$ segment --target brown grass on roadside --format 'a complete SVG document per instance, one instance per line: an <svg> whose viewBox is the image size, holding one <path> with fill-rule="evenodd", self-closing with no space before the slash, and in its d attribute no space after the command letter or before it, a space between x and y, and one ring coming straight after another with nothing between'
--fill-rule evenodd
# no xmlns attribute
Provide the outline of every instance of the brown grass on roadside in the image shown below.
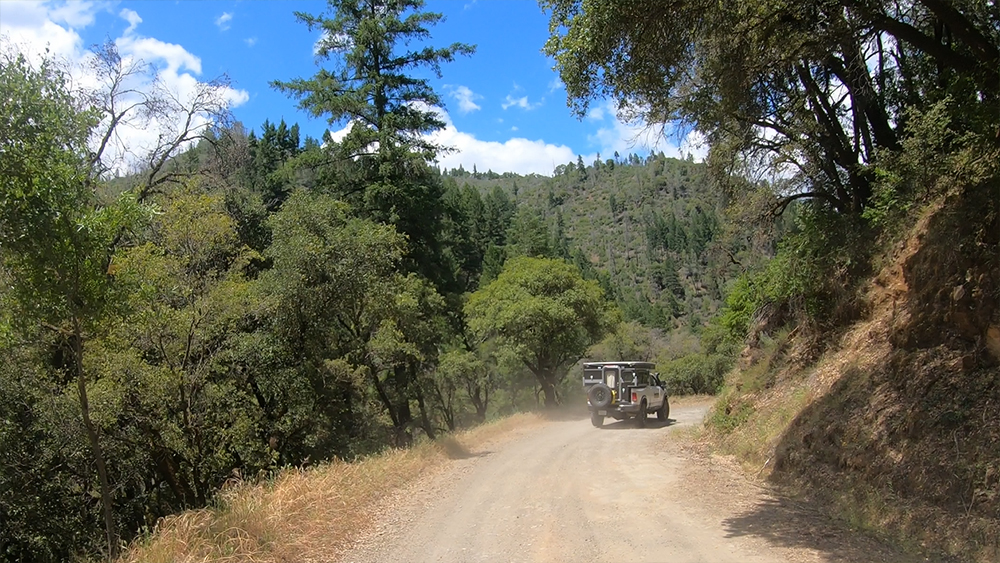
<svg viewBox="0 0 1000 563"><path fill-rule="evenodd" d="M808 335L776 337L753 350L753 360L735 368L709 417L709 437L716 450L735 459L750 476L766 480L817 505L855 529L872 531L910 551L991 563L1000 561L1000 457L1000 428L994 415L1000 393L998 360L989 347L989 330L996 330L1000 310L994 297L1000 284L996 275L995 239L969 230L996 223L995 206L986 204L985 189L996 189L985 185L977 193L956 194L928 206L907 236L886 252L880 269L865 288L864 314L850 325L822 337L828 348L812 362L796 362L795 358L811 358Z"/></svg>
<svg viewBox="0 0 1000 563"><path fill-rule="evenodd" d="M392 450L354 462L335 461L305 470L287 469L271 481L257 483L245 482L233 484L220 493L216 507L189 511L163 519L150 536L134 542L120 559L120 563L160 563L205 562L220 563L267 563L331 561L356 537L371 526L378 506L391 493L428 471L441 467L448 459L467 457L478 446L501 438L517 429L528 428L543 421L538 415L518 414L433 442L423 442L412 448Z"/></svg>

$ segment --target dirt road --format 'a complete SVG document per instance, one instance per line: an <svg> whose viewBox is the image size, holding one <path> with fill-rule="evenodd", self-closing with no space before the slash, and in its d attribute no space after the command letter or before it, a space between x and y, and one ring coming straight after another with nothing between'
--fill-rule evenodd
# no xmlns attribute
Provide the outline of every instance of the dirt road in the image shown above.
<svg viewBox="0 0 1000 563"><path fill-rule="evenodd" d="M587 418L550 421L518 437L454 461L441 472L416 483L380 509L379 526L341 560L354 563L397 562L579 562L612 563L663 562L679 563L848 562L910 562L919 560L900 556L873 541L838 527L814 511L771 496L724 463L683 444L687 442L683 428L700 424L709 406L704 402L672 409L671 420L665 424L650 418L646 430L610 419L603 429L594 429Z"/></svg>

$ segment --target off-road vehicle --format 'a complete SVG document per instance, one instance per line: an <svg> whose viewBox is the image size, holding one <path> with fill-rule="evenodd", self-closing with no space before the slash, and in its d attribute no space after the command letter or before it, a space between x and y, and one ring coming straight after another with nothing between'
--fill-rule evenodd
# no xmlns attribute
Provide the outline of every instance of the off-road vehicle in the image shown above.
<svg viewBox="0 0 1000 563"><path fill-rule="evenodd" d="M592 424L598 428L602 426L605 418L609 416L617 420L625 420L634 417L638 427L644 427L648 413L655 412L659 421L666 421L669 415L669 406L667 389L661 381L653 363L633 361L616 361L614 362L590 362L584 363L583 385L587 395Z"/></svg>

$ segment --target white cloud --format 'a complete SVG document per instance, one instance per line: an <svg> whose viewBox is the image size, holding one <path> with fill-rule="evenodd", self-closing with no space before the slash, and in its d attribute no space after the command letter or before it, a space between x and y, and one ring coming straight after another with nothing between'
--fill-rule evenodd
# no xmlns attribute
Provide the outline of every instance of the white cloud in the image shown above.
<svg viewBox="0 0 1000 563"><path fill-rule="evenodd" d="M542 102L535 103L533 104L529 102L527 96L516 98L508 94L505 101L501 105L502 109L506 110L512 107L517 107L524 110L532 110L542 105Z"/></svg>
<svg viewBox="0 0 1000 563"><path fill-rule="evenodd" d="M330 35L327 31L323 31L320 36L313 45L313 54L318 56L324 47L330 52L345 52L353 48L353 40L349 35L345 34Z"/></svg>
<svg viewBox="0 0 1000 563"><path fill-rule="evenodd" d="M437 162L440 167L451 169L461 167L471 171L474 165L480 171L492 170L499 173L508 172L527 174L551 175L557 166L576 161L577 153L567 146L548 143L540 139L534 140L519 137L511 138L503 142L479 140L474 134L458 131L447 112L439 108L435 108L439 118L446 124L444 128L427 136L428 139L440 145L454 149L452 152L442 152L438 157ZM330 132L331 139L338 142L345 137L354 123L348 123L342 129ZM583 155L584 160L590 162L596 158L596 154Z"/></svg>
<svg viewBox="0 0 1000 563"><path fill-rule="evenodd" d="M354 125L354 120L345 125L342 129L334 131L328 131L330 139L336 143L340 143L346 136L350 132Z"/></svg>
<svg viewBox="0 0 1000 563"><path fill-rule="evenodd" d="M564 89L564 85L560 78L556 77L549 82L548 87L548 92L552 93L556 91Z"/></svg>
<svg viewBox="0 0 1000 563"><path fill-rule="evenodd" d="M540 139L532 140L520 137L511 138L503 142L479 140L472 134L459 131L450 123L446 128L434 134L433 138L440 143L455 148L455 152L439 155L438 164L446 168L456 168L460 165L470 171L474 165L481 171L490 170L498 172L514 172L522 174L530 174L551 175L556 166L574 161L578 155L568 146L547 143Z"/></svg>
<svg viewBox="0 0 1000 563"><path fill-rule="evenodd" d="M706 157L708 149L704 136L699 132L693 130L686 132L683 139L664 135L669 128L660 123L649 124L639 119L632 119L628 117L635 112L623 111L611 102L607 102L602 106L593 106L587 116L600 115L602 120L605 115L615 116L611 125L602 126L592 135L588 135L588 141L593 145L598 146L601 154L608 155L618 152L622 154L638 151L663 152L667 157L684 158L689 154L697 161L702 161Z"/></svg>
<svg viewBox="0 0 1000 563"><path fill-rule="evenodd" d="M80 24L76 27L86 27L93 19L96 9L91 3L83 3L72 5L64 4L53 7L36 1L24 1L20 2L3 2L0 23L0 34L9 39L16 49L36 62L40 61L47 48L53 58L68 60L76 58L82 47L82 39L70 22Z"/></svg>
<svg viewBox="0 0 1000 563"><path fill-rule="evenodd" d="M600 121L604 119L605 115L605 111L603 107L599 106L592 106L587 114L587 119L595 121Z"/></svg>
<svg viewBox="0 0 1000 563"><path fill-rule="evenodd" d="M165 42L152 38L128 34L116 39L115 42L120 52L158 66L165 65L165 70L170 74L176 76L183 70L187 70L195 74L200 74L202 70L200 58L187 51L183 46Z"/></svg>
<svg viewBox="0 0 1000 563"><path fill-rule="evenodd" d="M544 103L544 96L540 102L532 103L530 102L527 96L516 97L515 95L525 90L516 82L514 82L511 93L506 96L505 101L501 103L502 109L506 110L512 107L516 107L528 111L538 108Z"/></svg>
<svg viewBox="0 0 1000 563"><path fill-rule="evenodd" d="M541 139L532 140L521 137L513 137L501 142L481 140L471 133L459 131L445 110L434 108L439 117L445 124L444 128L427 136L430 141L455 150L439 154L437 162L440 167L451 169L462 167L470 171L474 166L481 171L492 170L499 173L508 172L527 174L551 175L557 166L576 161L579 154L568 146L548 143ZM672 143L661 134L662 126L647 127L644 123L620 119L614 104L606 103L602 109L605 116L615 116L613 122L600 128L587 139L600 150L582 155L584 162L592 163L599 153L607 157L617 151L623 154L631 152L662 152L668 157L685 158L690 153L696 161L704 160L707 150L703 134L691 130L677 143ZM354 123L349 123L339 130L329 132L332 139L338 142L345 137ZM517 126L511 126L510 132L518 131Z"/></svg>
<svg viewBox="0 0 1000 563"><path fill-rule="evenodd" d="M256 44L258 40L257 37L252 37L244 39L244 41L248 47L252 47Z"/></svg>
<svg viewBox="0 0 1000 563"><path fill-rule="evenodd" d="M86 1L84 2L69 2L59 5L50 10L49 14L53 21L63 23L73 28L79 28L86 27L93 23L97 9L104 3Z"/></svg>
<svg viewBox="0 0 1000 563"><path fill-rule="evenodd" d="M233 18L233 14L228 12L223 12L215 21L215 25L220 28L221 31L227 31L231 27L230 23Z"/></svg>
<svg viewBox="0 0 1000 563"><path fill-rule="evenodd" d="M109 4L89 2L4 2L2 6L3 18L0 22L0 35L7 37L14 48L36 62L47 56L58 59L68 71L76 89L98 88L101 79L93 71L94 54L84 48L79 31L93 23L98 12L108 9ZM227 86L213 87L198 78L202 70L201 59L180 46L136 33L143 19L132 9L123 9L117 14L129 24L114 42L125 67L141 61L147 64L150 72L132 76L124 89L139 92L160 91L179 103L186 104L199 92L209 88L231 108L249 100L248 92ZM136 165L136 158L158 142L160 134L174 130L181 126L183 117L175 114L160 121L131 116L132 123L120 126L113 146L106 152L115 169L123 171ZM195 117L195 127L209 126L209 116L202 114Z"/></svg>
<svg viewBox="0 0 1000 563"><path fill-rule="evenodd" d="M125 8L120 11L119 16L129 22L129 26L123 33L123 35L130 35L142 21L142 18L133 10Z"/></svg>
<svg viewBox="0 0 1000 563"><path fill-rule="evenodd" d="M466 86L459 86L445 85L445 89L449 91L449 95L457 101L459 105L459 112L465 114L482 108L474 101L484 97L475 93Z"/></svg>

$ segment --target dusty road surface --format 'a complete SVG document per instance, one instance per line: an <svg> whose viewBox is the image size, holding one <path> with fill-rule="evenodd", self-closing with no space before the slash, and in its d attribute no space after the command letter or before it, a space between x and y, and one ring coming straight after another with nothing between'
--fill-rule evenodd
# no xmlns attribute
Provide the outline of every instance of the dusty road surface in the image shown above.
<svg viewBox="0 0 1000 563"><path fill-rule="evenodd" d="M838 527L815 511L772 496L723 461L687 444L691 440L684 430L700 424L708 408L707 402L675 406L667 424L650 417L647 429L609 419L603 429L595 429L585 417L549 421L503 443L486 445L399 493L379 511L377 528L361 539L340 561L358 563L393 562L518 562L671 563L856 562L902 562L923 561L898 555L872 540Z"/></svg>

